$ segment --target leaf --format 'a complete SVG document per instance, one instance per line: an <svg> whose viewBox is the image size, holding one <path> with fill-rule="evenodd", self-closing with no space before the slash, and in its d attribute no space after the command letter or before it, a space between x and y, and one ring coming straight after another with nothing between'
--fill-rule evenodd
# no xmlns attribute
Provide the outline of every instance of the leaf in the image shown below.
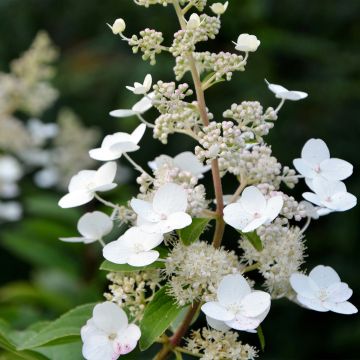
<svg viewBox="0 0 360 360"><path fill-rule="evenodd" d="M182 308L177 305L172 297L166 294L166 286L165 286L157 292L152 300L145 309L144 315L140 325L141 333L142 335L140 341L140 349L143 351L147 349L155 342L158 337L162 335L165 331L181 312Z"/></svg>
<svg viewBox="0 0 360 360"><path fill-rule="evenodd" d="M95 304L86 304L73 309L63 315L43 328L36 334L23 343L18 349L19 350L37 348L45 345L66 343L67 342L72 342L80 338L80 329L92 315L92 311Z"/></svg>
<svg viewBox="0 0 360 360"><path fill-rule="evenodd" d="M262 329L261 325L259 325L257 329L257 332L260 343L261 349L264 353L265 346L266 342L265 344L265 339Z"/></svg>
<svg viewBox="0 0 360 360"><path fill-rule="evenodd" d="M198 240L201 235L205 230L207 225L211 219L207 218L195 218L191 221L193 222L188 226L182 229L178 230L178 233L182 242L187 246Z"/></svg>
<svg viewBox="0 0 360 360"><path fill-rule="evenodd" d="M252 231L254 232L242 233L241 231L241 233L253 246L257 251L261 252L263 249L262 241L256 232L257 231Z"/></svg>

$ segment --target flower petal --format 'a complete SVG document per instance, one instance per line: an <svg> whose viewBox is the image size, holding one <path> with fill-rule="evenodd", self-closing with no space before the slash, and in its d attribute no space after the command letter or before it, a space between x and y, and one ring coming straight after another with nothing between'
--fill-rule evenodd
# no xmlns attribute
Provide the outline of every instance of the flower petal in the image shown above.
<svg viewBox="0 0 360 360"><path fill-rule="evenodd" d="M357 198L352 194L345 192L347 193L338 193L333 196L332 199L333 206L331 208L337 211L346 211L356 206L357 202Z"/></svg>
<svg viewBox="0 0 360 360"><path fill-rule="evenodd" d="M107 301L102 303L95 306L93 310L93 319L95 326L102 330L109 335L118 333L120 331L125 330L128 325L128 319L126 314L123 309L122 309L117 305L111 302Z"/></svg>
<svg viewBox="0 0 360 360"><path fill-rule="evenodd" d="M103 251L103 255L105 259L113 263L118 264L126 264L128 260L128 259L134 252L134 250L126 244L120 240L116 240L106 244L102 251Z"/></svg>
<svg viewBox="0 0 360 360"><path fill-rule="evenodd" d="M322 288L326 288L335 283L340 283L341 281L339 276L334 269L328 266L318 265L309 273L309 277L320 287Z"/></svg>
<svg viewBox="0 0 360 360"><path fill-rule="evenodd" d="M327 179L330 180L343 180L349 177L353 172L353 165L348 162L347 161L335 158L330 158L332 159L327 159L323 161L320 165L321 175Z"/></svg>
<svg viewBox="0 0 360 360"><path fill-rule="evenodd" d="M89 241L90 239L87 239L83 237L60 237L59 240L70 243L89 243L97 241L97 239L92 239Z"/></svg>
<svg viewBox="0 0 360 360"><path fill-rule="evenodd" d="M246 226L250 224L253 219L253 215L252 215L243 208L242 204L237 202L238 203L234 203L227 205L224 209L224 221L229 225L239 230L243 230Z"/></svg>
<svg viewBox="0 0 360 360"><path fill-rule="evenodd" d="M248 317L255 317L260 315L269 309L271 305L271 298L269 294L265 292L261 291L254 291L245 296L241 301L242 308L241 315Z"/></svg>
<svg viewBox="0 0 360 360"><path fill-rule="evenodd" d="M153 263L154 262L158 259L160 255L158 251L154 250L149 250L151 251L146 251L135 253L129 256L127 263L132 266L146 266Z"/></svg>
<svg viewBox="0 0 360 360"><path fill-rule="evenodd" d="M313 165L312 164L305 160L301 158L296 158L298 159L294 159L293 162L294 166L298 173L308 178L313 178L315 175L315 173L311 165Z"/></svg>
<svg viewBox="0 0 360 360"><path fill-rule="evenodd" d="M156 192L153 199L153 207L155 211L160 214L164 214L169 215L176 212L185 212L187 208L187 193L183 187L174 183L167 183L159 188Z"/></svg>
<svg viewBox="0 0 360 360"><path fill-rule="evenodd" d="M203 304L201 308L201 309L205 314L213 319L223 321L229 321L233 319L234 319L234 314L231 312L227 310L218 302L208 302L204 304Z"/></svg>
<svg viewBox="0 0 360 360"><path fill-rule="evenodd" d="M256 329L260 324L259 320L255 318L251 318L239 315L237 315L234 319L230 321L226 321L226 325L234 329L243 331L252 330Z"/></svg>
<svg viewBox="0 0 360 360"><path fill-rule="evenodd" d="M303 198L310 202L314 204L323 207L321 206L325 206L324 205L321 199L317 194L310 192L306 192L302 194Z"/></svg>
<svg viewBox="0 0 360 360"><path fill-rule="evenodd" d="M123 331L119 333L116 339L116 353L120 355L123 355L128 353L132 351L136 346L138 341L141 336L141 332L139 327L138 326L134 324L130 324L125 331Z"/></svg>
<svg viewBox="0 0 360 360"><path fill-rule="evenodd" d="M63 208L67 208L76 207L87 203L91 201L94 197L94 193L86 191L76 191L68 193L59 200L58 205Z"/></svg>
<svg viewBox="0 0 360 360"><path fill-rule="evenodd" d="M297 300L303 305L307 308L313 310L321 312L325 312L329 311L328 309L324 307L321 301L317 298L311 299L306 297L300 296L302 295L297 295Z"/></svg>
<svg viewBox="0 0 360 360"><path fill-rule="evenodd" d="M238 274L234 274L230 275L226 275L221 281L218 287L217 293L217 297L220 304L225 307L231 305L235 303L239 303L246 295L250 294L251 290L250 286L246 280L242 275Z"/></svg>
<svg viewBox="0 0 360 360"><path fill-rule="evenodd" d="M89 182L91 182L95 176L96 172L95 170L82 170L72 177L69 183L69 184L68 188L69 192L77 191L81 190L82 191L85 189Z"/></svg>
<svg viewBox="0 0 360 360"><path fill-rule="evenodd" d="M131 137L132 137L134 143L137 144L139 143L144 134L146 129L146 125L143 123L142 123L131 133Z"/></svg>
<svg viewBox="0 0 360 360"><path fill-rule="evenodd" d="M268 199L267 202L266 209L265 213L268 218L269 223L270 222L274 220L279 214L283 206L283 198L280 194L279 196L275 196Z"/></svg>
<svg viewBox="0 0 360 360"><path fill-rule="evenodd" d="M206 316L206 318L208 325L216 330L221 331L226 331L230 329L230 327L226 325L224 321L217 320L212 318L208 316Z"/></svg>
<svg viewBox="0 0 360 360"><path fill-rule="evenodd" d="M110 116L121 118L128 117L132 116L137 114L137 111L133 109L116 109L118 110L114 110L109 113Z"/></svg>
<svg viewBox="0 0 360 360"><path fill-rule="evenodd" d="M160 220L159 215L154 212L153 208L152 203L142 200L134 198L133 198L130 203L130 204L132 208L137 214L139 216L145 220L151 222L155 222Z"/></svg>
<svg viewBox="0 0 360 360"><path fill-rule="evenodd" d="M112 344L106 335L102 334L103 335L97 334L99 335L92 336L86 339L83 344L82 351L83 357L87 360L92 360L107 359L109 360L116 359L117 357L114 358L114 350Z"/></svg>
<svg viewBox="0 0 360 360"><path fill-rule="evenodd" d="M97 186L100 186L112 183L114 180L116 175L117 167L116 162L107 162L98 169L94 178L94 180Z"/></svg>
<svg viewBox="0 0 360 360"><path fill-rule="evenodd" d="M78 230L81 235L86 238L90 238L98 240L112 231L113 227L113 223L109 216L99 211L96 211L84 214L80 219L78 223Z"/></svg>
<svg viewBox="0 0 360 360"><path fill-rule="evenodd" d="M330 153L328 148L326 144L323 140L319 139L309 139L305 144L303 148L301 153L301 157L305 160L314 165L319 164L323 161L330 158Z"/></svg>
<svg viewBox="0 0 360 360"><path fill-rule="evenodd" d="M102 148L94 148L96 149L91 149L89 152L89 156L93 159L100 161L108 161L115 160L120 158L122 154L118 152L112 151L108 149Z"/></svg>
<svg viewBox="0 0 360 360"><path fill-rule="evenodd" d="M336 303L343 302L349 299L352 295L353 291L349 288L348 284L341 282L342 283L337 283L330 285L327 289L328 296L327 300L330 302Z"/></svg>
<svg viewBox="0 0 360 360"><path fill-rule="evenodd" d="M239 201L242 205L245 210L251 213L261 213L265 210L266 206L266 200L264 196L258 188L254 186L250 186L245 188L243 192Z"/></svg>
<svg viewBox="0 0 360 360"><path fill-rule="evenodd" d="M325 307L329 310L340 314L344 314L348 315L353 314L358 312L358 310L354 305L347 301L343 302L337 303L328 302L324 302L324 307Z"/></svg>
<svg viewBox="0 0 360 360"><path fill-rule="evenodd" d="M296 292L300 295L307 298L312 299L316 298L316 292L319 288L313 280L307 276L303 274L297 273L295 273L291 275L290 279L290 283L295 292Z"/></svg>
<svg viewBox="0 0 360 360"><path fill-rule="evenodd" d="M268 217L265 215L261 216L261 217L254 219L241 230L245 233L253 231L262 225L267 222L269 222Z"/></svg>

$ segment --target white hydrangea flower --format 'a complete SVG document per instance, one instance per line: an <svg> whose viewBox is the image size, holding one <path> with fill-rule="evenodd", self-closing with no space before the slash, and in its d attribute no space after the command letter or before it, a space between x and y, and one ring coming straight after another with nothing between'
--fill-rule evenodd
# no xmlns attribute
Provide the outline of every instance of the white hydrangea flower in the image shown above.
<svg viewBox="0 0 360 360"><path fill-rule="evenodd" d="M309 139L303 147L301 154L301 158L295 159L293 162L294 166L299 173L304 176L309 187L311 188L311 184L312 180L318 177L322 177L328 180L343 180L349 177L353 171L353 166L348 162L344 160L335 158L330 158L330 152L325 142L320 139Z"/></svg>
<svg viewBox="0 0 360 360"><path fill-rule="evenodd" d="M220 283L217 292L217 301L209 302L205 303L200 309L206 314L208 324L216 330L224 331L232 328L237 330L248 331L256 329L265 318L270 309L271 303L271 298L268 293L261 291L252 291L245 278L239 274L225 276Z"/></svg>
<svg viewBox="0 0 360 360"><path fill-rule="evenodd" d="M87 321L86 325L81 328L81 337L83 342L82 353L86 360L116 360L120 356L128 353L134 350L141 335L141 331L137 325L128 323L128 319L125 311L115 304L111 302L105 302L95 306L93 310L93 317Z"/></svg>
<svg viewBox="0 0 360 360"><path fill-rule="evenodd" d="M173 230L183 228L191 224L192 220L190 216L185 212L188 206L187 197L187 192L179 185L173 183L169 183L160 187L155 193L152 202L150 202L134 198L131 201L131 206L138 216L137 223L140 226L146 231L164 234Z"/></svg>
<svg viewBox="0 0 360 360"><path fill-rule="evenodd" d="M136 115L141 115L145 113L147 111L152 108L153 105L152 100L154 96L154 92L152 92L145 96L139 101L133 105L131 109L120 109L114 110L110 112L110 116L121 118L128 117Z"/></svg>
<svg viewBox="0 0 360 360"><path fill-rule="evenodd" d="M95 196L95 192L101 192L108 191L115 188L118 185L113 182L115 178L117 168L115 162L108 162L103 165L97 170L82 170L72 177L68 187L69 193L62 197L59 202L59 206L63 208L67 208L79 206L90 202Z"/></svg>
<svg viewBox="0 0 360 360"><path fill-rule="evenodd" d="M99 240L101 241L103 237L111 232L113 228L113 222L109 216L102 212L98 211L88 213L84 214L79 220L77 226L78 231L83 237L63 237L59 239L66 242L82 242L86 244L89 244Z"/></svg>
<svg viewBox="0 0 360 360"><path fill-rule="evenodd" d="M318 265L309 274L309 276L299 273L295 273L291 275L290 280L291 285L297 294L297 299L299 303L312 310L323 312L331 311L342 314L353 314L358 312L357 308L354 305L347 301L352 295L352 291L346 283L341 282L339 275L337 274L335 270L328 266Z"/></svg>
<svg viewBox="0 0 360 360"><path fill-rule="evenodd" d="M246 52L255 52L259 46L260 42L255 35L251 35L246 33L240 34L236 42L232 42L236 45L235 48L236 50Z"/></svg>
<svg viewBox="0 0 360 360"><path fill-rule="evenodd" d="M343 182L339 181L330 181L320 177L313 179L311 184L313 192L306 192L302 194L304 198L312 203L321 207L326 208L332 211L345 211L350 209L356 206L357 198L353 195L347 192L346 186Z"/></svg>
<svg viewBox="0 0 360 360"><path fill-rule="evenodd" d="M283 197L279 195L272 197L267 200L258 188L254 186L245 188L241 196L237 202L227 205L224 210L224 221L234 228L243 232L251 232L260 226L272 222L279 214L283 205Z"/></svg>
<svg viewBox="0 0 360 360"><path fill-rule="evenodd" d="M100 148L96 148L89 151L90 157L96 160L103 161L109 161L119 159L123 153L137 151L139 148L138 144L143 136L145 132L146 128L146 124L140 124L131 134L120 132L110 135L105 136Z"/></svg>
<svg viewBox="0 0 360 360"><path fill-rule="evenodd" d="M4 156L0 156L0 196L7 198L13 197L19 195L19 188L16 182L22 177L23 171L21 166L17 159L11 156L7 155L2 155Z"/></svg>
<svg viewBox="0 0 360 360"><path fill-rule="evenodd" d="M194 30L198 28L201 24L201 20L198 14L194 13L192 13L188 21L187 22L186 28L192 30Z"/></svg>
<svg viewBox="0 0 360 360"><path fill-rule="evenodd" d="M14 201L2 202L0 200L0 219L7 221L16 221L20 219L22 215L22 208L20 204L20 203Z"/></svg>
<svg viewBox="0 0 360 360"><path fill-rule="evenodd" d="M123 33L126 27L126 23L125 22L122 18L119 18L115 20L112 26L109 24L107 24L112 31L114 35L120 34Z"/></svg>
<svg viewBox="0 0 360 360"><path fill-rule="evenodd" d="M280 85L269 83L265 78L265 81L268 86L269 90L273 92L275 95L275 97L284 100L286 100L297 101L305 98L309 95L305 92L292 90L291 91Z"/></svg>
<svg viewBox="0 0 360 360"><path fill-rule="evenodd" d="M151 88L152 84L152 78L151 74L147 74L145 77L144 81L142 84L137 82L135 82L133 87L130 86L126 86L126 88L132 92L137 95L143 95L149 92Z"/></svg>
<svg viewBox="0 0 360 360"><path fill-rule="evenodd" d="M227 0L224 4L220 3L215 3L210 6L210 8L215 15L222 15L227 10L228 6L228 2Z"/></svg>
<svg viewBox="0 0 360 360"><path fill-rule="evenodd" d="M190 173L198 178L203 178L204 173L210 170L211 166L206 166L202 164L199 160L196 155L189 151L180 153L173 158L167 155L162 155L158 156L155 160L148 163L149 167L153 170L159 169L162 165L167 164L173 167L179 168L180 170L189 172Z"/></svg>
<svg viewBox="0 0 360 360"><path fill-rule="evenodd" d="M146 266L156 261L160 256L159 252L153 249L159 245L160 245L163 240L163 235L156 233L148 233L144 231L139 227L132 227L125 232L118 240L108 243L103 249L103 254L104 258L113 263L120 264L128 264L132 266Z"/></svg>

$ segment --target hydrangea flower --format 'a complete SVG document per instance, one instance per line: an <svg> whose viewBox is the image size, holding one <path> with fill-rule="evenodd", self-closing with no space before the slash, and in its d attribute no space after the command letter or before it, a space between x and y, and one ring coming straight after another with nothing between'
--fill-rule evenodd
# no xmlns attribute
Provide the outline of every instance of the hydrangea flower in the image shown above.
<svg viewBox="0 0 360 360"><path fill-rule="evenodd" d="M224 210L224 221L234 228L243 232L250 232L262 225L273 221L279 214L283 205L283 199L281 195L279 195L266 199L265 197L258 188L254 186L245 188L239 200L235 203L227 205Z"/></svg>
<svg viewBox="0 0 360 360"><path fill-rule="evenodd" d="M201 20L198 14L194 13L190 15L190 17L188 21L187 22L187 26L186 24L187 29L193 30L197 29L200 25L201 24Z"/></svg>
<svg viewBox="0 0 360 360"><path fill-rule="evenodd" d="M228 6L228 2L227 0L224 4L220 3L215 3L210 6L210 8L215 15L222 15L227 10Z"/></svg>
<svg viewBox="0 0 360 360"><path fill-rule="evenodd" d="M118 240L108 243L103 249L103 257L113 263L120 264L128 264L132 266L145 266L151 264L159 258L159 252L153 249L159 245L160 245L163 240L163 235L156 233L148 233L144 231L139 227L132 227L125 232Z"/></svg>
<svg viewBox="0 0 360 360"><path fill-rule="evenodd" d="M289 90L284 87L280 85L269 83L265 78L265 81L268 86L269 90L273 92L275 95L275 97L284 100L286 100L297 101L305 98L309 95L305 92L292 90Z"/></svg>
<svg viewBox="0 0 360 360"><path fill-rule="evenodd" d="M133 105L131 109L120 109L114 110L110 112L110 116L117 117L121 118L128 117L135 115L141 115L147 111L152 108L153 104L151 99L154 97L154 92L152 92L145 96L139 101Z"/></svg>
<svg viewBox="0 0 360 360"><path fill-rule="evenodd" d="M78 231L83 237L63 237L59 239L66 242L82 242L86 244L89 244L99 240L100 242L103 237L111 232L113 228L113 222L109 216L102 212L96 211L84 214L79 220L77 226Z"/></svg>
<svg viewBox="0 0 360 360"><path fill-rule="evenodd" d="M179 185L172 183L167 183L159 188L155 193L152 202L150 202L134 198L131 201L131 206L138 216L137 223L139 225L146 231L160 233L164 234L173 230L183 228L191 224L192 220L190 216L185 212L188 205L186 191Z"/></svg>
<svg viewBox="0 0 360 360"><path fill-rule="evenodd" d="M93 317L87 321L86 325L81 328L81 337L83 342L82 353L86 360L114 360L118 359L120 355L126 354L132 351L136 346L141 334L139 327L134 324L128 324L128 319L125 311L115 304L111 302L105 302L95 306L93 310Z"/></svg>
<svg viewBox="0 0 360 360"><path fill-rule="evenodd" d="M22 177L23 171L19 162L14 157L6 155L2 155L4 156L0 156L0 196L7 198L13 197L19 195L19 188L16 182Z"/></svg>
<svg viewBox="0 0 360 360"><path fill-rule="evenodd" d="M215 329L222 331L232 328L237 330L250 331L256 329L265 318L270 309L271 303L271 298L268 293L261 291L252 291L245 278L241 274L226 275L220 283L217 292L217 301L207 302L200 308L206 315L208 324Z"/></svg>
<svg viewBox="0 0 360 360"><path fill-rule="evenodd" d="M90 202L95 196L95 192L101 192L108 191L115 188L117 186L114 182L117 167L115 162L108 162L103 165L97 170L82 170L72 177L68 187L69 193L62 197L58 203L61 208L69 208L79 206Z"/></svg>
<svg viewBox="0 0 360 360"><path fill-rule="evenodd" d="M325 142L320 139L310 139L305 144L301 153L301 158L296 159L292 162L298 172L305 177L307 184L311 187L311 181L318 177L322 177L328 180L343 180L349 177L353 171L353 166L348 162L344 160L335 158L330 158L330 152Z"/></svg>
<svg viewBox="0 0 360 360"><path fill-rule="evenodd" d="M246 52L255 52L259 46L260 42L255 35L251 35L246 33L240 34L236 42L232 42L236 45L235 48L236 50Z"/></svg>
<svg viewBox="0 0 360 360"><path fill-rule="evenodd" d="M123 153L137 151L139 148L138 144L143 136L146 129L146 124L140 124L131 134L120 132L110 135L105 136L100 148L93 149L89 151L90 157L96 160L103 161L108 161L118 159L122 156Z"/></svg>
<svg viewBox="0 0 360 360"><path fill-rule="evenodd" d="M323 312L331 311L342 314L353 314L358 312L357 308L354 305L347 301L352 295L352 291L346 283L341 282L339 275L337 274L335 270L328 266L318 265L309 274L309 276L299 273L295 273L291 275L290 280L291 285L297 294L297 299L299 303L312 310Z"/></svg>
<svg viewBox="0 0 360 360"><path fill-rule="evenodd" d="M119 18L115 20L112 26L109 24L107 24L112 31L114 35L120 34L123 33L126 27L126 23L125 22L122 18Z"/></svg>
<svg viewBox="0 0 360 360"><path fill-rule="evenodd" d="M332 211L344 211L348 210L352 208L356 205L357 201L356 197L348 192L344 183L340 181L330 181L320 177L314 179L311 184L313 192L306 192L302 194L304 198L312 203L321 207L326 208Z"/></svg>
<svg viewBox="0 0 360 360"><path fill-rule="evenodd" d="M204 173L210 170L211 166L206 166L202 164L199 160L196 155L189 151L180 153L173 158L167 155L162 155L158 156L155 160L148 163L150 168L153 170L160 168L163 164L169 164L170 166L178 168L183 171L186 171L199 178L203 178L203 173Z"/></svg>
<svg viewBox="0 0 360 360"><path fill-rule="evenodd" d="M136 95L143 95L149 92L151 88L152 84L152 78L151 74L147 74L142 84L137 82L135 82L133 87L129 86L126 86L127 89L132 92Z"/></svg>

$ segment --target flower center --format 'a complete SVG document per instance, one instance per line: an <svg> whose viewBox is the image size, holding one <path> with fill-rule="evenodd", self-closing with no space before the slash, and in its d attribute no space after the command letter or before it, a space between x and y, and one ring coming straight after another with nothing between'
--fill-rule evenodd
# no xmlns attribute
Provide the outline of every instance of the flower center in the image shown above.
<svg viewBox="0 0 360 360"><path fill-rule="evenodd" d="M259 219L261 216L261 214L257 212L255 212L253 216L254 216L255 219Z"/></svg>
<svg viewBox="0 0 360 360"><path fill-rule="evenodd" d="M135 244L134 247L135 251L138 252L143 252L144 250L144 246L142 244L138 243L139 244Z"/></svg>
<svg viewBox="0 0 360 360"><path fill-rule="evenodd" d="M113 333L109 335L108 338L110 341L114 341L116 339L117 335L118 334Z"/></svg>
<svg viewBox="0 0 360 360"><path fill-rule="evenodd" d="M325 290L327 289L321 289L319 292L318 296L321 301L325 301L327 299L328 295L327 291Z"/></svg>
<svg viewBox="0 0 360 360"><path fill-rule="evenodd" d="M165 214L160 214L160 219L162 220L166 220L167 219L167 215Z"/></svg>
<svg viewBox="0 0 360 360"><path fill-rule="evenodd" d="M314 169L314 170L316 173L320 173L321 171L320 165L318 164L317 164Z"/></svg>
<svg viewBox="0 0 360 360"><path fill-rule="evenodd" d="M325 201L328 202L332 202L332 200L331 196L329 196L325 198Z"/></svg>

